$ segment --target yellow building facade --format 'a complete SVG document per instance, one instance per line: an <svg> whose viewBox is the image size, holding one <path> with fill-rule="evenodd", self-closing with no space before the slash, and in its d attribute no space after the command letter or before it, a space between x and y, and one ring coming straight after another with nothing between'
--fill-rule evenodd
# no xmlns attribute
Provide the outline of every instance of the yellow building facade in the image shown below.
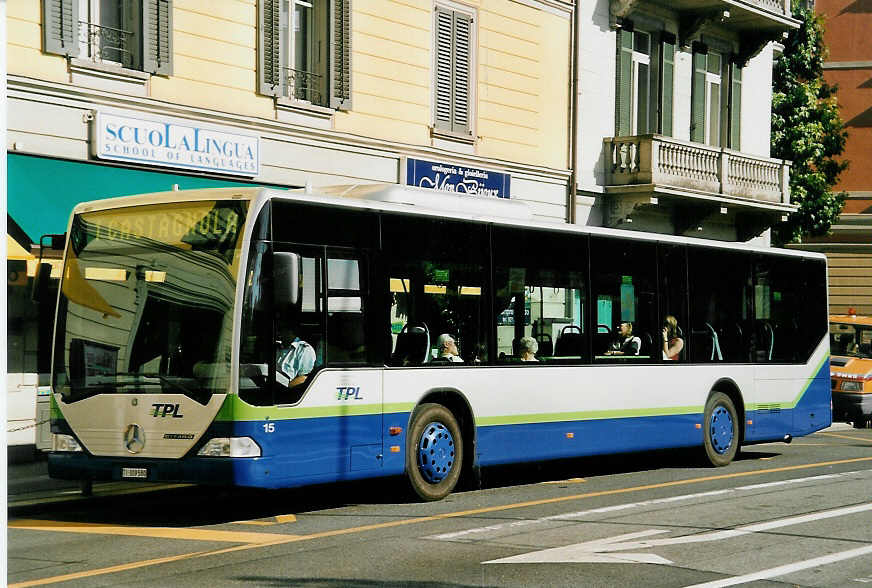
<svg viewBox="0 0 872 588"><path fill-rule="evenodd" d="M568 3L548 1L482 0L462 3L427 0L283 0L143 0L135 3L143 14L164 11L170 67L151 73L141 57L129 56L115 45L145 45L153 41L137 30L136 16L99 14L88 0L13 0L8 3L9 145L11 153L99 162L91 143L96 131L89 128L88 114L105 109L114 113L144 115L156 122L211 124L259 137L260 169L244 181L292 186L356 182L402 182L402 158L411 157L496 171L512 175L512 197L533 200L537 214L557 220L564 219L569 163L572 8ZM435 121L439 74L439 12L468 17L468 133L440 132ZM322 97L329 91L323 79L336 64L333 33L342 10L348 15L345 47L350 77L348 106L337 108ZM270 11L275 15L275 47L281 54L276 95L264 92L264 53L269 53ZM67 47L57 50L46 39L59 16L71 7L77 23L68 32ZM142 162L142 169L171 171L172 167ZM119 40L106 37L112 29L127 29ZM308 42L311 55L300 63L301 46ZM95 197L118 195L91 193Z"/></svg>
<svg viewBox="0 0 872 588"><path fill-rule="evenodd" d="M292 187L369 183L401 183L526 201L537 218L562 223L570 216L573 1L557 0L7 0L7 166L9 270L8 387L11 420L34 423L34 404L50 373L51 307L37 310L29 298L41 239L43 258L58 263L63 240L40 238L65 233L72 208L82 201L167 190L240 185ZM28 427L22 437L10 438L10 445L28 450L41 442Z"/></svg>

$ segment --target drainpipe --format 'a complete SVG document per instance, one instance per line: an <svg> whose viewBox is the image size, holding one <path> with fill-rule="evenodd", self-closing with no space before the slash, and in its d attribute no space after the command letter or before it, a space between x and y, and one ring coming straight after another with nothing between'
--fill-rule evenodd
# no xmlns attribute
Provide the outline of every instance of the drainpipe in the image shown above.
<svg viewBox="0 0 872 588"><path fill-rule="evenodd" d="M567 220L568 224L576 224L576 204L577 196L576 192L578 171L577 155L578 151L579 112L579 79L579 59L578 52L581 20L580 11L581 0L576 0L574 7L571 47L571 74L570 88L571 92L570 109L570 142L569 146L570 168L570 180L567 201L568 206Z"/></svg>

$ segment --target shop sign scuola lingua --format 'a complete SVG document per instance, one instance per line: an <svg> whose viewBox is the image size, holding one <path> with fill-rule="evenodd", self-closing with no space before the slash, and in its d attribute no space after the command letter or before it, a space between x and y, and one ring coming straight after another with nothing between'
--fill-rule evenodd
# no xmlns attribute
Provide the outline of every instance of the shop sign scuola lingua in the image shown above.
<svg viewBox="0 0 872 588"><path fill-rule="evenodd" d="M149 165L191 169L202 171L251 177L259 175L259 137L224 130L190 121L125 116L101 112L96 112L92 124L92 154L100 159L139 163Z"/></svg>

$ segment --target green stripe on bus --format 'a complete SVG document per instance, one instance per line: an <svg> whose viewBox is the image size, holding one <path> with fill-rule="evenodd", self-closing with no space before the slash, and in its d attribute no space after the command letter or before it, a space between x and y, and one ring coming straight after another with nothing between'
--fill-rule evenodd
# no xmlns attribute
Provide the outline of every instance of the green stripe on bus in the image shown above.
<svg viewBox="0 0 872 588"><path fill-rule="evenodd" d="M675 415L702 414L704 407L698 406L691 406L687 407L652 408L634 409L551 413L497 416L491 417L480 417L475 420L477 426L485 426L542 423L581 420L597 420L615 418L626 418Z"/></svg>
<svg viewBox="0 0 872 588"><path fill-rule="evenodd" d="M251 406L240 400L238 396L228 395L216 417L216 421L290 420L295 419L369 415L382 413L386 414L412 412L416 403L360 404L346 404L316 407ZM544 423L578 420L597 420L615 418L628 418L696 414L701 414L705 411L703 406L691 406L687 407L653 408L530 414L480 417L475 419L476 426L485 426ZM817 365L796 398L792 402L754 403L747 403L745 407L746 412L763 409L792 409L796 407L811 385L824 363L830 358L826 354Z"/></svg>
<svg viewBox="0 0 872 588"><path fill-rule="evenodd" d="M226 398L216 417L215 421L235 421L286 420L314 418L372 415L386 413L410 412L414 407L414 403L402 403L382 404L378 403L356 404L346 404L316 407L274 406L254 406L244 403L236 396L231 395Z"/></svg>
<svg viewBox="0 0 872 588"><path fill-rule="evenodd" d="M804 387L794 400L792 404L789 408L795 408L798 404L816 378L825 362L829 360L830 355L827 352L812 372L811 376L808 378ZM829 382L829 373L826 377Z"/></svg>
<svg viewBox="0 0 872 588"><path fill-rule="evenodd" d="M761 410L782 410L795 409L814 381L824 363L829 360L830 355L826 354L812 371L812 375L808 377L802 389L798 394L795 399L790 402L775 402L769 403L765 402L755 403L746 403L746 411Z"/></svg>

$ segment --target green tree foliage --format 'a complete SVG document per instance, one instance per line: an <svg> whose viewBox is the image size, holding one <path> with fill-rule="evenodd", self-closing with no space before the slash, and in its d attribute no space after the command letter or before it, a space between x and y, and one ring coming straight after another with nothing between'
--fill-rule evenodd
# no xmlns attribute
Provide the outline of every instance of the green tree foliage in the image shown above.
<svg viewBox="0 0 872 588"><path fill-rule="evenodd" d="M845 192L833 193L832 188L849 163L834 159L843 152L847 135L835 96L838 87L827 84L823 78L823 64L827 54L823 39L823 23L821 18L805 7L795 7L794 16L802 21L801 28L790 32L782 57L776 61L773 74L773 115L771 131L772 157L793 161L790 177L791 202L799 205L799 210L789 215L788 221L772 228L775 243L800 242L804 236L826 235L839 214L845 201Z"/></svg>

